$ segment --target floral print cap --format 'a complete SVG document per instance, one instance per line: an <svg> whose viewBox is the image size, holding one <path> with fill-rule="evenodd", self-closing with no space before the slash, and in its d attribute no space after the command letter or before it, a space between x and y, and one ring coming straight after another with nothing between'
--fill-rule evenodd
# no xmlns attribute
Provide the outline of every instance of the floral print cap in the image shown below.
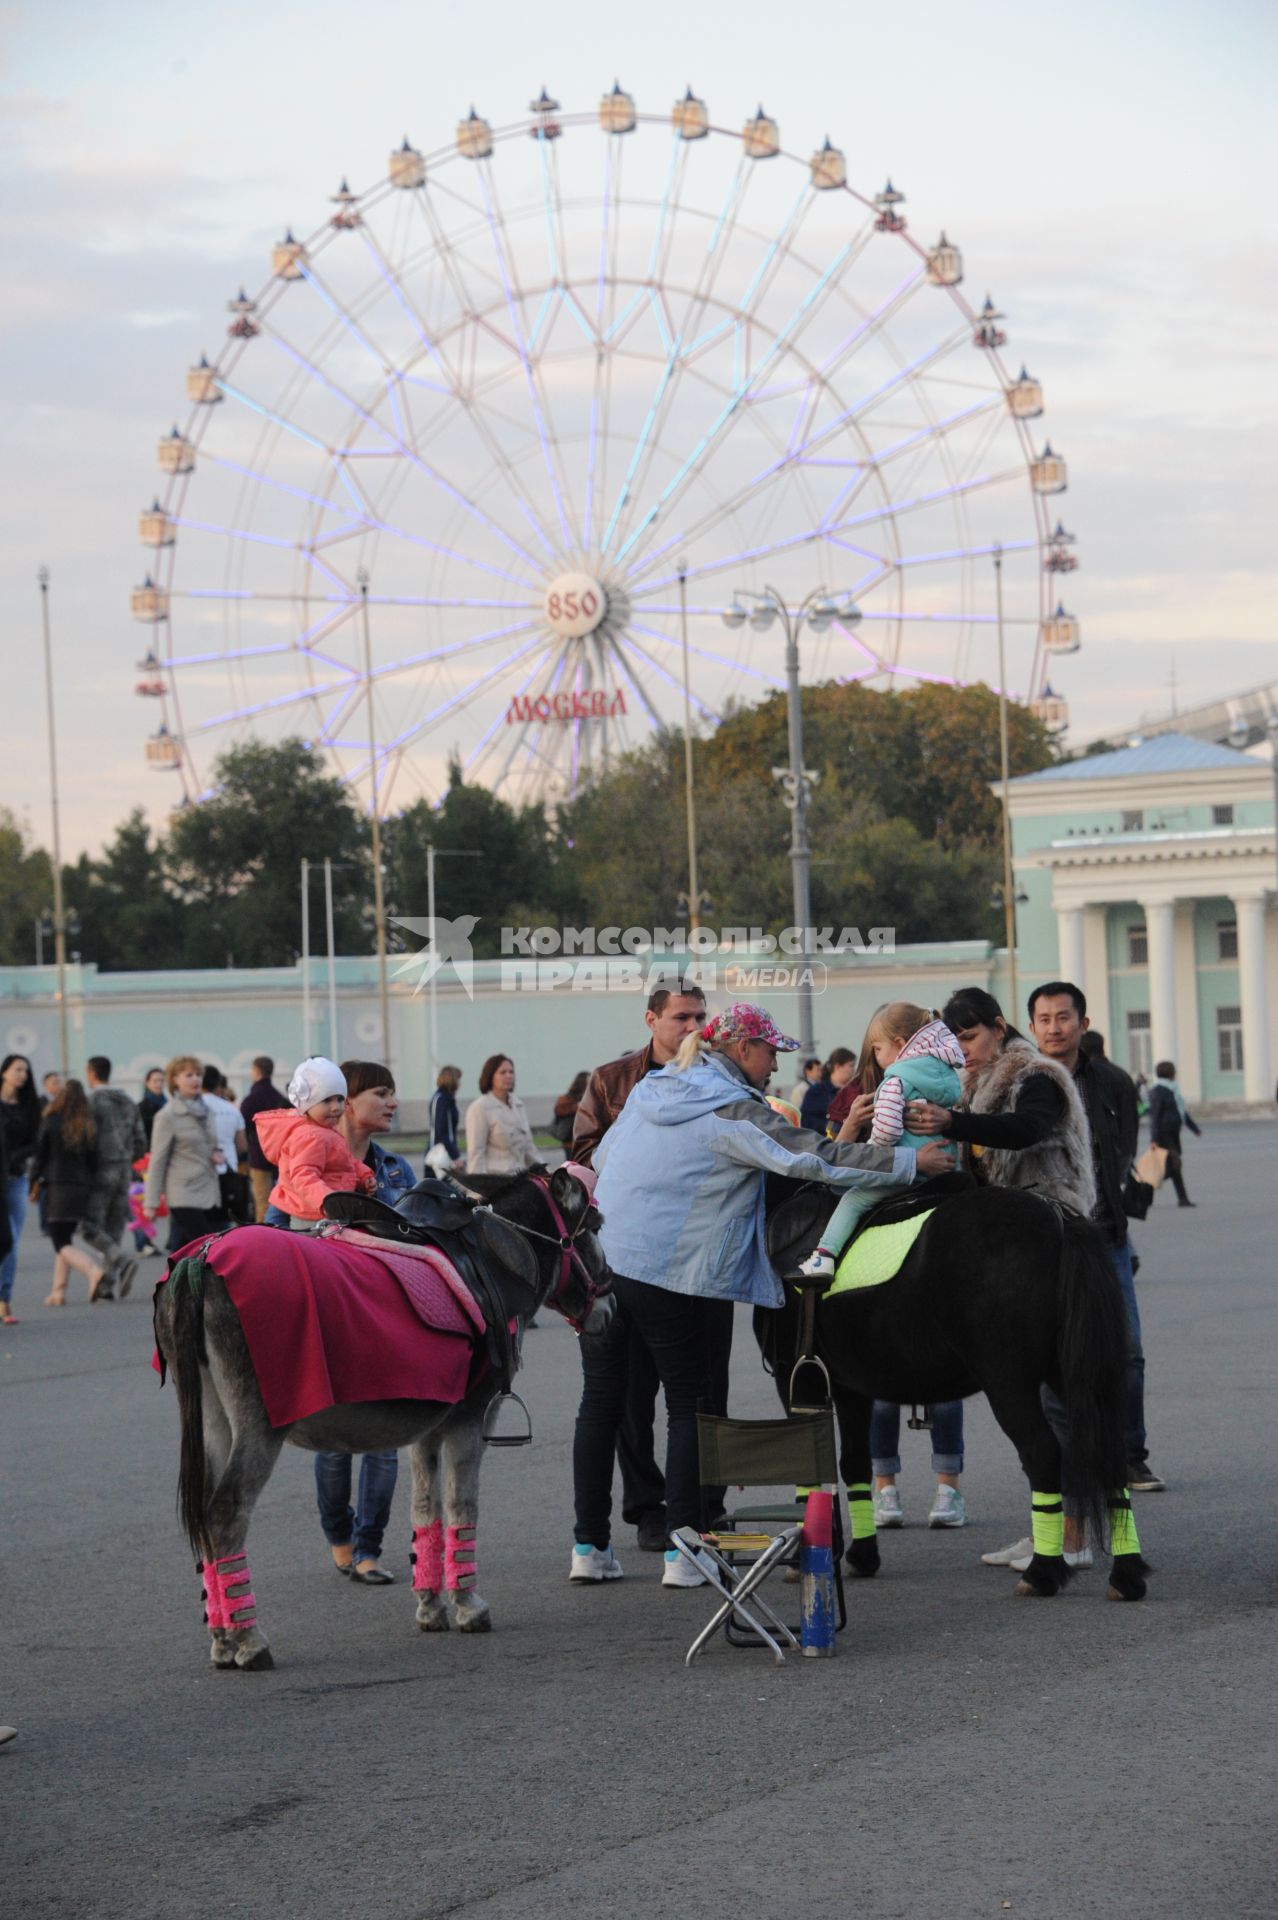
<svg viewBox="0 0 1278 1920"><path fill-rule="evenodd" d="M701 1030L701 1037L705 1042L743 1040L758 1040L780 1051L798 1051L799 1042L781 1032L765 1009L753 1003L737 1002L711 1018Z"/></svg>

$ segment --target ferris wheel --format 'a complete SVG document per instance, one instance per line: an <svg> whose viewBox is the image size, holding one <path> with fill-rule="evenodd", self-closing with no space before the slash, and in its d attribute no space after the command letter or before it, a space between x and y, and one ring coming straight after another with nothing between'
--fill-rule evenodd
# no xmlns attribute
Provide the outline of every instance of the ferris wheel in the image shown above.
<svg viewBox="0 0 1278 1920"><path fill-rule="evenodd" d="M342 181L325 222L304 240L286 230L262 287L231 299L224 347L187 371L185 419L158 443L163 489L139 519L150 566L131 603L150 638L137 689L160 714L147 759L178 774L186 801L207 793L213 759L237 737L303 735L380 811L443 791L451 763L517 801L568 796L663 724L711 726L729 709L784 684L777 643L758 622L721 619L731 595L767 584L796 606L818 586L828 594L804 639L804 679L997 681L995 638L1006 639L1007 685L1059 727L1066 704L1046 686L1046 660L1079 646L1059 580L1078 563L1051 501L1067 487L1066 463L1041 436L1041 383L1004 359L1003 315L964 296L961 252L944 234L926 246L910 230L897 187L859 194L829 139L807 158L787 152L763 107L740 127L717 126L691 89L669 114L643 115L617 85L592 113L564 114L544 89L524 120L496 130L472 108L446 146L424 153L403 140L378 182L359 194Z"/></svg>

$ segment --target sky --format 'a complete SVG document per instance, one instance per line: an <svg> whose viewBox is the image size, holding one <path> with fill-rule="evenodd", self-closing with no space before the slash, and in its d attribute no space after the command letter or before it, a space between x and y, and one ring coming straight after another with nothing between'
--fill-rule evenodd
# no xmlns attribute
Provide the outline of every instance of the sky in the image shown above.
<svg viewBox="0 0 1278 1920"><path fill-rule="evenodd" d="M786 11L756 0L651 0L634 11L560 0L459 9L419 1L193 6L48 0L0 8L5 288L0 393L6 500L0 547L6 607L6 756L0 798L47 844L50 809L36 569L50 567L64 856L96 849L136 803L162 822L170 794L142 758L153 713L132 691L146 634L129 616L128 595L143 571L135 521L156 488L154 444L176 415L184 370L225 324L224 301L241 278L260 285L269 247L289 221L305 232L320 223L339 175L369 185L405 132L425 149L443 143L473 100L496 123L517 119L544 81L567 108L588 111L618 75L643 108L664 110L689 81L732 124L762 99L798 152L830 136L845 150L852 182L872 194L888 174L906 187L918 231L944 227L962 243L971 290L993 287L1014 338L1008 351L1045 381L1051 438L1069 457L1071 488L1061 503L1082 563L1067 587L1084 646L1052 676L1070 701L1074 742L1167 710L1173 692L1183 707L1278 677L1275 616L1275 160L1271 89L1278 15L1262 1L1078 0L1069 10L931 0Z"/></svg>

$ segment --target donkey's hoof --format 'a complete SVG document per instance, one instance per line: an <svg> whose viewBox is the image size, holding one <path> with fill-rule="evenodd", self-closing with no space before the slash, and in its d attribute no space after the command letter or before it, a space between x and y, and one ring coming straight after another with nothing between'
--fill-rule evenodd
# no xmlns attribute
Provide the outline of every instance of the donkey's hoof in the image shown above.
<svg viewBox="0 0 1278 1920"><path fill-rule="evenodd" d="M1138 1601L1145 1597L1147 1590L1145 1577L1151 1570L1148 1564L1137 1551L1129 1554L1115 1555L1112 1560L1106 1598L1117 1601Z"/></svg>
<svg viewBox="0 0 1278 1920"><path fill-rule="evenodd" d="M269 1646L263 1645L255 1649L250 1650L236 1656L236 1666L243 1671L264 1671L274 1669L275 1663Z"/></svg>
<svg viewBox="0 0 1278 1920"><path fill-rule="evenodd" d="M490 1613L486 1607L481 1612L458 1617L458 1627L461 1632L468 1633L486 1633L492 1631L492 1622Z"/></svg>
<svg viewBox="0 0 1278 1920"><path fill-rule="evenodd" d="M1036 1597L1041 1598L1056 1597L1058 1590L1054 1585L1046 1584L1039 1584L1023 1577L1017 1584L1014 1590L1015 1597Z"/></svg>
<svg viewBox="0 0 1278 1920"><path fill-rule="evenodd" d="M214 1638L210 1644L210 1661L218 1670L233 1670L235 1665L235 1648L225 1641Z"/></svg>
<svg viewBox="0 0 1278 1920"><path fill-rule="evenodd" d="M1147 1587L1144 1579L1125 1579L1118 1585L1112 1579L1106 1590L1106 1598L1112 1601L1125 1602L1142 1600L1146 1597Z"/></svg>
<svg viewBox="0 0 1278 1920"><path fill-rule="evenodd" d="M446 1606L442 1602L436 1601L429 1603L422 1603L417 1610L416 1619L420 1631L424 1633L445 1632L450 1629L451 1624Z"/></svg>

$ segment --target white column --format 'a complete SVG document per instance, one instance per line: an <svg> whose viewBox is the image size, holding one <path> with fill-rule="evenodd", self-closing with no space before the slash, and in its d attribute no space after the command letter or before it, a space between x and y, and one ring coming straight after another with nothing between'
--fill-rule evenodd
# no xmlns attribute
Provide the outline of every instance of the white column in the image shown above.
<svg viewBox="0 0 1278 1920"><path fill-rule="evenodd" d="M1091 1024L1105 1035L1110 1058L1126 1067L1125 1036L1113 1029L1110 996L1108 934L1108 907L1104 904L1090 904L1085 908L1083 919L1084 979L1080 982L1086 995Z"/></svg>
<svg viewBox="0 0 1278 1920"><path fill-rule="evenodd" d="M1242 1015L1245 1097L1250 1101L1269 1101L1272 1092L1269 1082L1269 1071L1264 940L1265 925L1264 896L1258 892L1234 897L1237 922L1241 1011Z"/></svg>
<svg viewBox="0 0 1278 1920"><path fill-rule="evenodd" d="M1142 902L1146 919L1152 1048L1154 1064L1163 1059L1177 1061L1177 1034L1174 955L1174 901Z"/></svg>
<svg viewBox="0 0 1278 1920"><path fill-rule="evenodd" d="M1084 971L1084 934L1083 911L1081 907L1059 905L1055 908L1058 926L1059 978L1082 987Z"/></svg>
<svg viewBox="0 0 1278 1920"><path fill-rule="evenodd" d="M1202 1098L1202 1059L1195 938L1196 900L1182 900L1177 903L1175 919L1176 999L1178 1029L1177 1080L1186 1099L1192 1103Z"/></svg>

